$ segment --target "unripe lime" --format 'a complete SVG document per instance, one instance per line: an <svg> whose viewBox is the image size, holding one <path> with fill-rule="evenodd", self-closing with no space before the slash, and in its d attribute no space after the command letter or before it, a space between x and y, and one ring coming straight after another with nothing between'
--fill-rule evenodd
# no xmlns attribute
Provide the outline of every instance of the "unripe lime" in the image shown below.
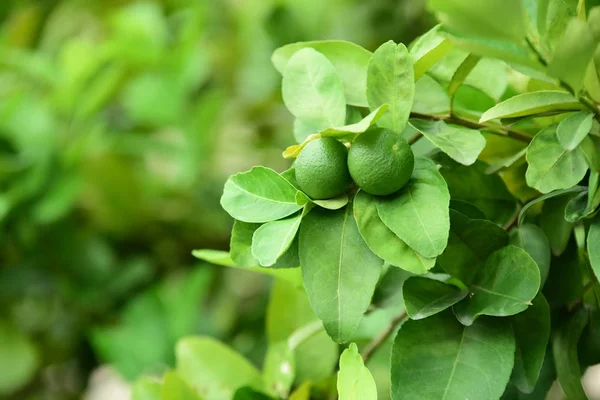
<svg viewBox="0 0 600 400"><path fill-rule="evenodd" d="M345 192L348 188L351 182L347 161L348 152L345 146L340 142L331 138L319 138L308 143L300 153L295 163L296 179L301 190L313 199L327 199L335 197Z"/></svg>
<svg viewBox="0 0 600 400"><path fill-rule="evenodd" d="M351 177L362 190L373 195L389 195L401 189L410 179L414 166L414 155L406 140L392 131L380 128L375 128L363 133L353 142L348 155L348 165Z"/></svg>

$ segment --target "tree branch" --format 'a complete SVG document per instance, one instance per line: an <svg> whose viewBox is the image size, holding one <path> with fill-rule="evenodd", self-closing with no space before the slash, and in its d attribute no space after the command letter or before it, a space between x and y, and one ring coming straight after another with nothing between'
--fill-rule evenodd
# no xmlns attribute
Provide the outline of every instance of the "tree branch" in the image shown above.
<svg viewBox="0 0 600 400"><path fill-rule="evenodd" d="M368 361L385 341L394 333L397 328L406 317L407 315L406 311L403 311L392 319L388 327L384 330L368 344L365 348L362 353L362 357L366 365Z"/></svg>

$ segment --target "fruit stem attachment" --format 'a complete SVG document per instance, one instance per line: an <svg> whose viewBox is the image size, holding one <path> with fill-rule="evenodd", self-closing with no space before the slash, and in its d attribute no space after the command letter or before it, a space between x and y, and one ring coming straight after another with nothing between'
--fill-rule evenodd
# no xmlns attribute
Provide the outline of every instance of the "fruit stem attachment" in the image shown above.
<svg viewBox="0 0 600 400"><path fill-rule="evenodd" d="M361 354L365 364L367 363L370 358L374 355L381 345L383 345L387 340L397 329L400 324L404 321L407 316L406 310L404 310L397 315L391 320L389 325L376 337L366 346Z"/></svg>

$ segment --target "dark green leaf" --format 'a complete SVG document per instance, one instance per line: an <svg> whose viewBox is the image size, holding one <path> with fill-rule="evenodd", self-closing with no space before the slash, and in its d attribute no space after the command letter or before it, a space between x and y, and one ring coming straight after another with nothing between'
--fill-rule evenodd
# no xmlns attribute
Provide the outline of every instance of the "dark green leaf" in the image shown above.
<svg viewBox="0 0 600 400"><path fill-rule="evenodd" d="M339 365L339 371L337 377L337 387L339 400L372 399L377 399L377 390L375 382L368 368L364 365L363 360L359 353L356 344L352 343L341 355Z"/></svg>
<svg viewBox="0 0 600 400"><path fill-rule="evenodd" d="M242 387L237 390L232 400L271 400L273 399L260 392L256 391L249 387Z"/></svg>
<svg viewBox="0 0 600 400"><path fill-rule="evenodd" d="M40 357L37 349L33 342L15 328L0 320L0 369L3 373L0 377L0 394L7 396L24 386L29 380L33 378L40 362Z"/></svg>
<svg viewBox="0 0 600 400"><path fill-rule="evenodd" d="M521 210L518 217L518 224L521 225L524 220L528 210L535 205L545 200L560 196L578 193L586 189L581 186L577 186L566 189L554 191L536 198L525 205Z"/></svg>
<svg viewBox="0 0 600 400"><path fill-rule="evenodd" d="M542 213L540 226L548 238L550 245L553 254L557 256L563 253L567 245L573 229L573 224L565 220L564 216L566 207L572 196L572 194L569 195L549 198L545 200L542 209Z"/></svg>
<svg viewBox="0 0 600 400"><path fill-rule="evenodd" d="M557 134L558 140L565 150L574 150L588 134L592 128L593 114L587 111L581 111L570 115L559 123L557 130Z"/></svg>
<svg viewBox="0 0 600 400"><path fill-rule="evenodd" d="M501 396L509 379L514 361L515 341L510 325L490 318L481 318L469 327L461 325L455 318L451 311L448 310L423 320L414 321L410 320L403 324L394 342L391 364L392 384L392 400L463 400L467 399L488 400L496 400Z"/></svg>
<svg viewBox="0 0 600 400"><path fill-rule="evenodd" d="M581 383L581 373L577 351L577 346L581 335L588 322L588 311L581 308L578 312L571 316L569 320L564 323L553 336L552 345L558 380L563 391L569 400L588 400Z"/></svg>
<svg viewBox="0 0 600 400"><path fill-rule="evenodd" d="M583 269L578 254L578 250L573 240L560 257L552 259L549 275L545 286L543 292L551 307L553 308L570 304L577 301L583 294Z"/></svg>
<svg viewBox="0 0 600 400"><path fill-rule="evenodd" d="M403 297L406 310L410 318L414 320L422 319L438 313L457 303L467 295L469 291L461 291L452 286L446 284L432 279L417 277L412 277L404 282L403 289Z"/></svg>
<svg viewBox="0 0 600 400"><path fill-rule="evenodd" d="M457 200L451 199L450 204L450 209L458 212L470 219L485 219L485 216L481 210L480 210L474 205L462 200ZM452 223L451 228L452 230Z"/></svg>
<svg viewBox="0 0 600 400"><path fill-rule="evenodd" d="M498 118L507 118L527 116L554 111L560 111L579 110L583 108L582 104L577 101L577 99L567 92L551 90L543 90L539 91L520 94L510 98L498 104L485 112L480 118L480 122L484 122Z"/></svg>
<svg viewBox="0 0 600 400"><path fill-rule="evenodd" d="M600 221L597 217L590 226L587 239L587 249L589 257L590 262L596 278L600 280Z"/></svg>
<svg viewBox="0 0 600 400"><path fill-rule="evenodd" d="M537 226L532 224L523 224L511 232L510 239L510 244L520 247L528 253L536 263L540 271L541 286L543 287L549 273L551 257L551 252L549 240L543 230Z"/></svg>

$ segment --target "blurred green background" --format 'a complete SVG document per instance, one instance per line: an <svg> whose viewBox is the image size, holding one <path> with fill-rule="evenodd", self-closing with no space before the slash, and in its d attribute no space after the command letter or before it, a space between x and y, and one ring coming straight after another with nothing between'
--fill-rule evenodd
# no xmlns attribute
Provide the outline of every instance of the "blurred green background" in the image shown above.
<svg viewBox="0 0 600 400"><path fill-rule="evenodd" d="M124 383L146 373L160 373L172 365L174 344L180 336L197 333L213 336L230 345L259 366L265 354L265 316L270 280L252 273L227 270L194 261L190 253L193 248L228 249L231 220L218 204L223 184L229 175L260 163L281 171L289 164L279 153L292 142L291 119L280 98L280 77L269 61L272 50L284 44L300 40L337 39L351 40L371 50L388 39L408 43L435 23L420 0L171 0L139 2L120 0L1 0L0 11L0 399L64 399L120 397L95 394L94 382L107 376L89 378L102 365L110 365L109 380Z"/></svg>

